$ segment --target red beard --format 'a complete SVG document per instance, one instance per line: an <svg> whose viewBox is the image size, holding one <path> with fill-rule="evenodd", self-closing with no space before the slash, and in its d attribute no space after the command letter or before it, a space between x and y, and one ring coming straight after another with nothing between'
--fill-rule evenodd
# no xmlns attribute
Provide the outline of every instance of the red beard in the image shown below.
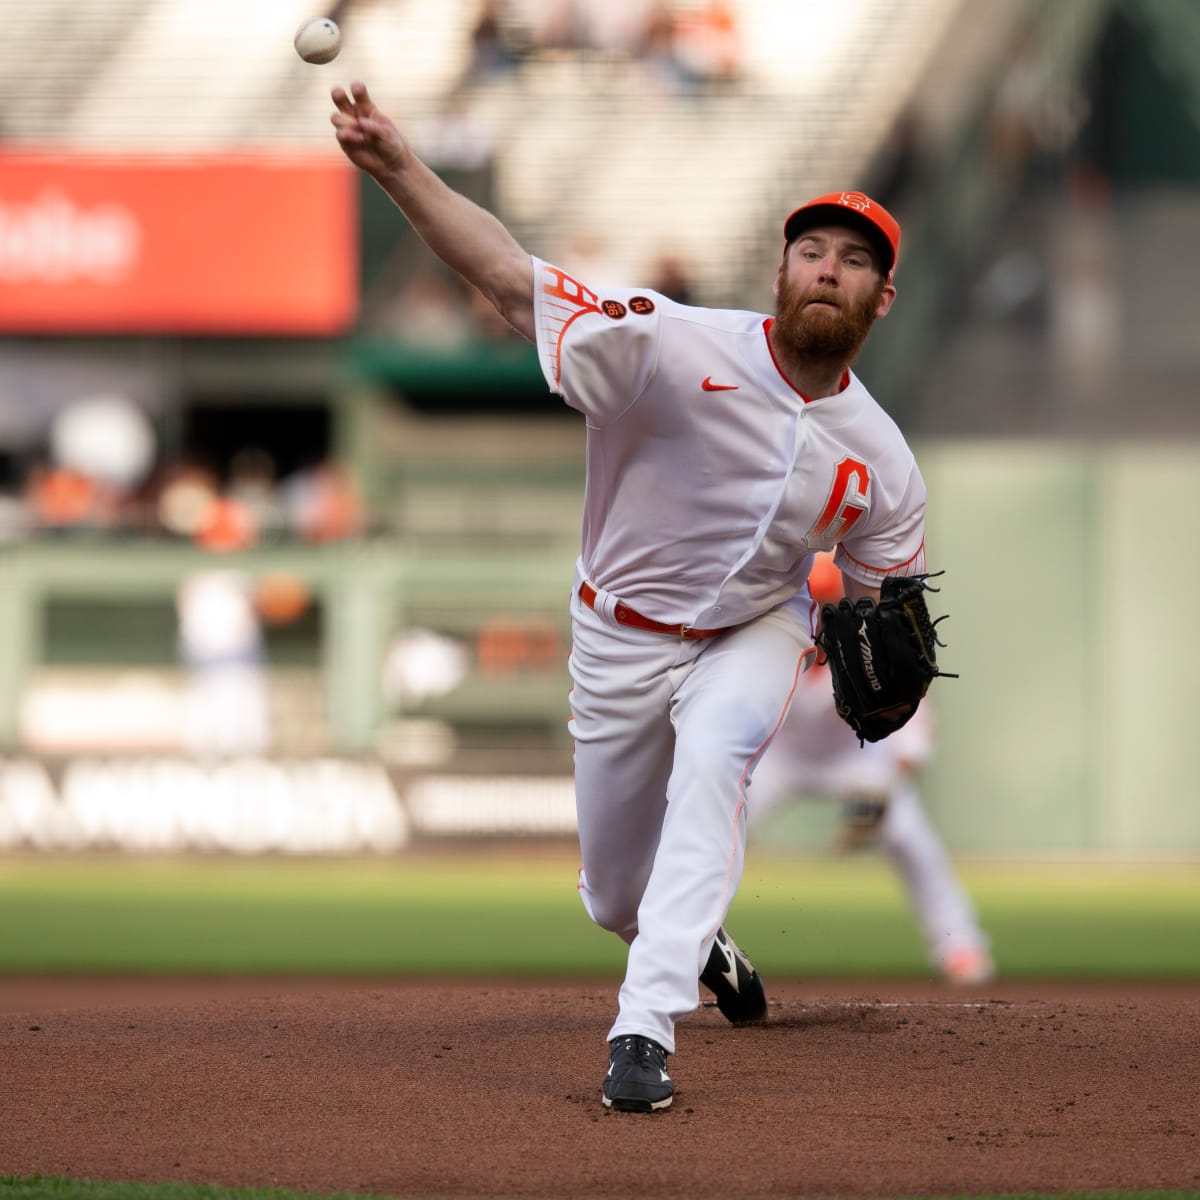
<svg viewBox="0 0 1200 1200"><path fill-rule="evenodd" d="M854 361L872 326L884 286L882 281L874 291L856 304L849 304L840 296L826 289L814 288L803 294L797 293L785 279L781 285L776 307L775 332L788 352L803 360L848 365ZM812 305L814 301L823 299L837 305L836 310L826 305Z"/></svg>

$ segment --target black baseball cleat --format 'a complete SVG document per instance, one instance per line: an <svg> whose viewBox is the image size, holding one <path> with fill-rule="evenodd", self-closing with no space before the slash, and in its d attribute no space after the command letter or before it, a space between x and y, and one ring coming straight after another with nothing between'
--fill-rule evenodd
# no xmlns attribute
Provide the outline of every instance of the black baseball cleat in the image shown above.
<svg viewBox="0 0 1200 1200"><path fill-rule="evenodd" d="M647 1113L667 1109L672 1103L674 1086L666 1070L667 1051L655 1041L639 1034L616 1038L610 1044L610 1063L603 1087L603 1104L618 1111Z"/></svg>
<svg viewBox="0 0 1200 1200"><path fill-rule="evenodd" d="M768 1006L762 979L749 960L723 929L719 928L700 981L715 994L718 1009L730 1021L737 1024L761 1021L766 1018Z"/></svg>

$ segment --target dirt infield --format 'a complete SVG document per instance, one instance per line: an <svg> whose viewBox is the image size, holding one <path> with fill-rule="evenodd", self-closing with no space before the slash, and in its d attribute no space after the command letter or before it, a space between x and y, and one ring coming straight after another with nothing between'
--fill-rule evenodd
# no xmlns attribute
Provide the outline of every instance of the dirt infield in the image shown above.
<svg viewBox="0 0 1200 1200"><path fill-rule="evenodd" d="M673 1110L653 1117L608 1113L598 1100L617 985L291 981L21 981L0 976L0 1173L287 1187L321 1192L358 1191L412 1197L846 1197L1145 1188L1200 1189L1200 986L1003 983L968 993L914 982L803 982L769 986L770 1020L763 1028L733 1028L707 1006L681 1025L672 1069L678 1088Z"/></svg>

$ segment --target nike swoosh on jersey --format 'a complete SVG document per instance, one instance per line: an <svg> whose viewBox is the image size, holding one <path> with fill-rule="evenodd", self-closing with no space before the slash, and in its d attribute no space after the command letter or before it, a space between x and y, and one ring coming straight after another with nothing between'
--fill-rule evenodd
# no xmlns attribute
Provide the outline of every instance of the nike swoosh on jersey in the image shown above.
<svg viewBox="0 0 1200 1200"><path fill-rule="evenodd" d="M714 384L710 376L703 380L701 386L703 390L711 392L729 390L738 390L738 385L732 385Z"/></svg>

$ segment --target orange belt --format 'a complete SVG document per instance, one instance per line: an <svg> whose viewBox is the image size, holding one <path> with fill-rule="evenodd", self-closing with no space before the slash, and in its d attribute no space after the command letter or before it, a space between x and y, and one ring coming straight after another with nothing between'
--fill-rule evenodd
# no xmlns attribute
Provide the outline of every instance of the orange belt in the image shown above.
<svg viewBox="0 0 1200 1200"><path fill-rule="evenodd" d="M701 640L713 637L726 631L722 628L701 629L680 625L667 624L644 616L618 600L613 611L614 618L619 624L651 632L670 635L692 640ZM594 610L597 593L593 586L585 580L579 587L579 596L586 605Z"/></svg>

